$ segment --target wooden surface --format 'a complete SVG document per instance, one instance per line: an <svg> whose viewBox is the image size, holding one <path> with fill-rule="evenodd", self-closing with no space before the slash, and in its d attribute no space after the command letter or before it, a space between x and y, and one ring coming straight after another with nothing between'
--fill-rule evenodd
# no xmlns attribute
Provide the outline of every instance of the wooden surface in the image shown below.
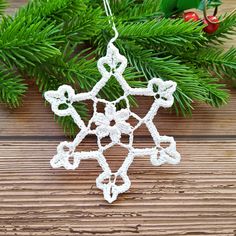
<svg viewBox="0 0 236 236"><path fill-rule="evenodd" d="M236 236L236 230L236 91L232 92L230 104L219 110L210 108L204 105L198 105L191 119L178 118L164 111L154 120L162 134L175 135L178 143L178 149L182 155L182 163L177 166L152 167L147 157L137 159L130 169L129 174L132 181L132 187L128 192L120 196L114 204L110 205L104 201L101 191L96 188L95 180L100 170L95 161L83 161L79 169L75 171L55 170L50 169L49 160L54 154L58 143L66 139L61 130L53 121L53 114L45 107L41 97L32 85L24 101L24 107L12 111L0 105L0 236L25 235L33 236L56 235L60 236L81 235L108 236L112 235L173 236L185 235L190 236ZM109 151L109 161L115 170L122 160L123 150L113 150ZM145 130L141 128L136 142L138 146L147 146L151 143ZM8 12L13 13L25 0L12 0L12 5ZM139 113L144 113L151 101L140 100ZM225 0L224 10L230 10L236 6L235 0ZM94 140L89 138L82 148L88 149L94 146ZM226 47L235 44L235 40L226 44Z"/></svg>

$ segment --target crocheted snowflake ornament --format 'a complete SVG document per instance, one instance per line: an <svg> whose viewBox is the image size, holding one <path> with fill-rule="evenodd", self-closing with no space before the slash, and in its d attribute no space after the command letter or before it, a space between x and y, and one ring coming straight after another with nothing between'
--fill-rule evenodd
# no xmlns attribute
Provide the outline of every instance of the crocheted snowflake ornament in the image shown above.
<svg viewBox="0 0 236 236"><path fill-rule="evenodd" d="M150 155L151 163L157 167L165 163L176 164L180 162L180 155L176 150L176 143L172 137L165 136L161 136L158 132L152 120L160 107L171 107L174 101L173 94L176 89L176 83L171 81L163 81L157 77L149 81L147 88L131 88L122 75L127 65L127 59L119 53L119 51L111 41L108 45L106 57L101 58L98 62L98 69L102 75L101 79L90 92L77 94L70 86L66 85L61 86L57 91L49 91L45 93L45 98L51 105L52 111L59 116L71 116L80 129L80 131L73 142L64 142L60 143L57 149L57 153L51 161L51 167L56 168L63 167L69 170L73 170L79 166L81 160L90 159L96 159L101 167L103 171L96 179L96 186L103 191L104 197L109 203L115 201L120 193L123 193L129 189L131 185L127 172L135 157ZM121 166L114 174L104 156L105 151L115 145L118 145L127 149L128 154ZM144 117L142 118L131 111L128 98L129 95L147 96L154 97L154 101L150 109ZM124 95L114 101L108 101L99 97L98 94L112 76L116 79L124 91ZM134 137L134 133L140 126L145 124L146 125L156 146L149 148L133 148ZM93 100L93 114L87 125L83 121L72 104L80 101ZM98 147L96 151L83 152L75 151L77 147L87 135L96 135ZM125 109L117 110L116 105L123 99L127 105ZM97 103L105 104L104 114L97 111ZM128 135L129 139L128 144L122 143L121 138L122 134ZM138 120L137 125L133 126L127 122L132 117ZM111 142L103 146L101 140L106 137L110 137ZM119 177L123 182L120 186L115 182ZM96 124L96 129L92 128L92 124ZM63 103L65 109L61 109ZM106 69L108 64L109 70ZM163 142L166 145L162 146ZM71 164L71 157L73 160Z"/></svg>

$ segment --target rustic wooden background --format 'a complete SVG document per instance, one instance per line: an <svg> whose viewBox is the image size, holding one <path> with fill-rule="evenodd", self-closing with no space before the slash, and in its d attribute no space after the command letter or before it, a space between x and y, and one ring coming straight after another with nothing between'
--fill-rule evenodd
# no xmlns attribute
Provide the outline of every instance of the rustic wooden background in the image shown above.
<svg viewBox="0 0 236 236"><path fill-rule="evenodd" d="M49 161L54 154L58 143L65 139L61 129L54 123L52 111L45 107L41 96L33 85L24 100L24 107L12 111L0 105L0 235L30 235L55 235L59 236L82 235L94 235L98 236L111 235L151 235L155 236L168 235L176 236L180 235L195 236L207 235L236 236L236 92L232 92L230 104L219 110L210 108L204 105L198 105L191 119L177 118L164 110L155 120L162 134L175 135L178 145L178 149L182 155L182 163L177 166L165 166L157 168L151 166L148 158L138 159L130 169L129 174L133 184L130 190L119 197L118 201L111 205L105 202L101 191L96 188L95 179L99 172L98 164L93 161L84 161L77 171L54 170L50 168ZM123 150L110 150L109 155L113 168L117 168L122 160ZM137 141L138 145L148 146L150 142L145 130L140 130ZM11 6L8 11L12 13L27 0L11 0ZM229 11L236 7L235 0L225 0L223 11ZM139 110L142 114L148 108L147 101L142 100ZM90 139L84 145L85 150L93 146L94 140ZM236 39L227 43L225 47L235 44Z"/></svg>

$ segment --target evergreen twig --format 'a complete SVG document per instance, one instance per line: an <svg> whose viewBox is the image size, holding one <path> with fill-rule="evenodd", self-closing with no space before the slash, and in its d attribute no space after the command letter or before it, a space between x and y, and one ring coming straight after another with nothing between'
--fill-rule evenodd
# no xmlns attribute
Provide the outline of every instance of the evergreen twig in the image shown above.
<svg viewBox="0 0 236 236"><path fill-rule="evenodd" d="M97 0L32 0L25 6L18 10L14 17L3 15L0 21L0 101L7 104L11 107L18 107L27 88L27 77L34 79L41 92L57 88L64 83L73 85L76 91L89 91L100 78L96 63L97 59L105 54L107 43L111 37L111 28L107 21L101 1ZM165 80L177 81L178 87L174 95L176 112L185 115L191 113L194 101L204 102L213 106L218 107L228 102L229 95L223 84L218 81L229 79L235 82L236 66L236 48L225 51L216 47L216 44L221 44L231 36L235 34L236 14L230 16L222 23L218 31L210 36L202 32L203 26L198 23L184 22L180 19L162 19L163 14L159 9L159 4L164 0L110 0L111 5L120 35L116 43L122 54L128 58L129 66L123 75L132 87L145 86L147 81L154 77L161 77ZM122 90L113 78L99 94L103 97L112 100L120 96ZM76 127L69 117L55 118L63 127L65 131L74 136L77 132ZM86 104L75 104L79 113L85 120L89 113ZM5 0L0 0L0 15L3 14L6 4ZM131 104L136 105L135 99L130 97Z"/></svg>
<svg viewBox="0 0 236 236"><path fill-rule="evenodd" d="M5 10L7 6L7 4L5 0L0 0L0 16L3 15Z"/></svg>
<svg viewBox="0 0 236 236"><path fill-rule="evenodd" d="M27 87L23 78L19 75L17 75L16 71L5 66L0 64L0 102L6 103L9 106L14 108L16 107L20 104L22 96L25 92L27 88Z"/></svg>

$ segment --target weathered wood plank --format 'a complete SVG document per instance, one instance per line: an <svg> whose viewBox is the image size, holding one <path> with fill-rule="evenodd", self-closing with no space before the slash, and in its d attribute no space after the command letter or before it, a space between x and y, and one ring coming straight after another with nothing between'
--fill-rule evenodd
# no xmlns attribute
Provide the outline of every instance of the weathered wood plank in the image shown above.
<svg viewBox="0 0 236 236"><path fill-rule="evenodd" d="M176 235L209 235L234 236L236 228L236 147L234 142L178 142L178 148L183 157L182 163L177 166L152 167L147 157L137 159L131 167L129 173L133 184L130 190L124 194L112 205L107 204L103 199L101 191L97 189L94 181L100 171L96 161L83 161L77 171L51 170L49 160L54 153L57 142L36 142L32 141L18 142L0 141L0 229L1 235L84 235ZM119 167L124 152L116 149L108 153L115 169ZM93 146L93 139L83 146L87 149ZM144 143L140 141L139 145L149 146L148 142Z"/></svg>
<svg viewBox="0 0 236 236"><path fill-rule="evenodd" d="M6 13L10 14L14 14L17 10L18 9L22 6L28 2L28 0L10 0L6 1L8 2L8 9L7 7Z"/></svg>

